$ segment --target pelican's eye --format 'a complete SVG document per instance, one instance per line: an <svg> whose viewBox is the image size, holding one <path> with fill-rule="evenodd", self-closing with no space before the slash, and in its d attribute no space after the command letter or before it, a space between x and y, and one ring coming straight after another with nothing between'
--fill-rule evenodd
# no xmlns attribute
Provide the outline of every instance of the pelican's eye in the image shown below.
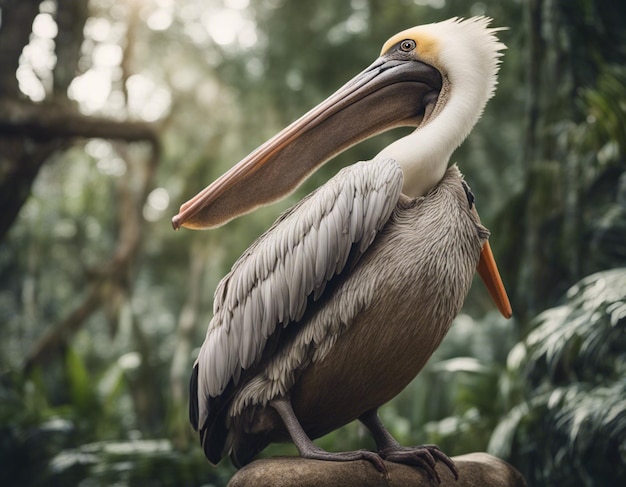
<svg viewBox="0 0 626 487"><path fill-rule="evenodd" d="M416 42L411 39L407 39L400 42L400 49L405 52L409 52L415 49L416 47Z"/></svg>

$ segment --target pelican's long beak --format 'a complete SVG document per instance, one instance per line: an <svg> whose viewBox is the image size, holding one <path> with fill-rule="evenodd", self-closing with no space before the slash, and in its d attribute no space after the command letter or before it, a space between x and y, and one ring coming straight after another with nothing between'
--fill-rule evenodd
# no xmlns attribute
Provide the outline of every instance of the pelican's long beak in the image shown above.
<svg viewBox="0 0 626 487"><path fill-rule="evenodd" d="M512 309L504 286L502 281L492 252L488 241L483 245L477 270L497 307L501 313L506 319L512 317Z"/></svg>
<svg viewBox="0 0 626 487"><path fill-rule="evenodd" d="M278 200L291 192L311 173L334 155L364 139L393 127L419 125L427 112L434 106L442 85L441 75L436 69L415 59L402 59L389 55L383 55L334 94L258 148L193 198L182 205L178 214L172 220L173 227L206 228L218 226L259 206Z"/></svg>

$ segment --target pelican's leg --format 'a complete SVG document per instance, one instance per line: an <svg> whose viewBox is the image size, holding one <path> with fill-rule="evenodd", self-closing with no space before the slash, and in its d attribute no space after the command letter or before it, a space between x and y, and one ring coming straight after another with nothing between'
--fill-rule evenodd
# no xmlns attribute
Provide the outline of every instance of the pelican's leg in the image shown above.
<svg viewBox="0 0 626 487"><path fill-rule="evenodd" d="M403 447L398 442L389 432L382 423L375 408L363 414L359 419L371 432L377 445L381 457L388 461L422 467L435 479L440 483L441 480L435 468L436 462L438 460L445 464L453 474L456 480L458 477L458 472L453 461L435 445L424 445L412 447Z"/></svg>
<svg viewBox="0 0 626 487"><path fill-rule="evenodd" d="M293 442L299 451L301 457L305 458L332 461L343 461L366 460L372 463L376 469L382 472L386 472L383 460L377 453L365 450L346 452L334 453L324 450L313 443L302 427L294 412L289 398L281 397L271 401L269 404L278 412L290 435Z"/></svg>

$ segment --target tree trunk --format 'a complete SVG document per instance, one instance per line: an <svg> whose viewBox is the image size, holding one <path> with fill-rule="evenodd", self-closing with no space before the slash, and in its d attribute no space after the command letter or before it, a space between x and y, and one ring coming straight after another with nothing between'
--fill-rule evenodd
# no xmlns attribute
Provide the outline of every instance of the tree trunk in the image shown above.
<svg viewBox="0 0 626 487"><path fill-rule="evenodd" d="M568 162L567 151L559 141L559 125L564 120L576 120L577 112L574 101L576 96L572 67L570 32L567 28L562 3L554 0L531 0L525 4L528 29L527 92L525 143L524 157L527 173L522 205L523 216L515 218L524 228L522 256L507 259L521 265L514 271L518 278L515 300L517 316L523 321L553 302L580 276L580 223L578 219L579 211L580 190L576 176L577 168Z"/></svg>

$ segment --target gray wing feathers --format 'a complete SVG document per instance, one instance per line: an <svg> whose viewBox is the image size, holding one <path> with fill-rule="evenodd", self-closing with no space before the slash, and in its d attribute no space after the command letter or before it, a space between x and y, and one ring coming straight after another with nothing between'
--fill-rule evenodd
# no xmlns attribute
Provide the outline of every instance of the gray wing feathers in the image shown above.
<svg viewBox="0 0 626 487"><path fill-rule="evenodd" d="M355 164L344 169L328 182L282 215L267 232L257 239L233 266L231 271L219 284L214 297L214 316L208 328L206 338L198 357L198 385L199 423L201 428L207 415L206 404L208 397L219 395L231 379L237 382L242 369L246 369L260 359L268 337L273 334L278 325L285 326L302 318L310 295L317 299L322 294L327 282L342 271L354 244L360 253L365 252L389 217L399 198L403 177L399 166L394 160L374 160Z"/></svg>

